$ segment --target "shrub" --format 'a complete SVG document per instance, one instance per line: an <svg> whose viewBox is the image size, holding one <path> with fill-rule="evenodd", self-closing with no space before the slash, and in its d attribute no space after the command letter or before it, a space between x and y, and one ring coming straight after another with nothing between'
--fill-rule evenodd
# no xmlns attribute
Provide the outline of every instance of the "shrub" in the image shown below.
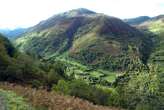
<svg viewBox="0 0 164 110"><path fill-rule="evenodd" d="M90 101L96 104L105 105L117 105L114 103L118 103L117 100L118 98L118 94L114 89L104 88L99 87L90 85L85 82L81 80L79 80L67 81L67 82L63 80L59 80L58 84L53 86L53 90L57 91L61 93L67 94L73 96L79 97Z"/></svg>
<svg viewBox="0 0 164 110"><path fill-rule="evenodd" d="M43 85L39 80L33 80L31 83L33 88L38 88Z"/></svg>
<svg viewBox="0 0 164 110"><path fill-rule="evenodd" d="M69 84L64 80L59 80L57 85L53 86L53 90L58 91L56 92L60 92L64 94L69 94Z"/></svg>

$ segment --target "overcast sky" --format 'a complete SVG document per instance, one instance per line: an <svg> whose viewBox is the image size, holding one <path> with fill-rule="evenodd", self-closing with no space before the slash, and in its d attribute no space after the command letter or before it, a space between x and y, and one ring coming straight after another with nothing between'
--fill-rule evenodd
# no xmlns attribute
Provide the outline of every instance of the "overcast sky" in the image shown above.
<svg viewBox="0 0 164 110"><path fill-rule="evenodd" d="M155 16L160 14L164 14L164 0L0 0L0 28L9 28L24 27L28 27L34 25L40 21L46 19L51 16L58 13L73 9L80 8L86 8L97 12L106 14L108 15L117 17L122 18L128 18L146 15L151 16Z"/></svg>

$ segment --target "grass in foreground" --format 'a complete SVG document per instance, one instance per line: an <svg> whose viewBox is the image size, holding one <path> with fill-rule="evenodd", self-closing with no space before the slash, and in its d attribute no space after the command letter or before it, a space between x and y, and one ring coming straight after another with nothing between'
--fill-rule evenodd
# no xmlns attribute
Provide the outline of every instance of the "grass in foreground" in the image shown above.
<svg viewBox="0 0 164 110"><path fill-rule="evenodd" d="M23 97L17 95L13 92L9 91L7 91L0 89L0 98L1 96L0 102L1 100L0 110L36 110L30 105L29 105Z"/></svg>
<svg viewBox="0 0 164 110"><path fill-rule="evenodd" d="M24 97L28 99L28 101L32 103L33 106L38 107L46 107L47 109L48 110L121 110L121 109L110 107L106 107L102 106L94 105L91 103L87 101L77 98L68 96L64 96L60 94L52 92L48 92L45 90L39 90L33 89L29 87L24 87L14 84L4 83L0 83L0 88L4 90L9 90L15 92L15 93ZM41 110L40 108L39 110Z"/></svg>

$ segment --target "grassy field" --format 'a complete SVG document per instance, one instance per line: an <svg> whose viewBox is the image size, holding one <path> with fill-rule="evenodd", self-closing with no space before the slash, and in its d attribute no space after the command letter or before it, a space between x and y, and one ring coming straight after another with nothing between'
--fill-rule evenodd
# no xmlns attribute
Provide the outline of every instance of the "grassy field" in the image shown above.
<svg viewBox="0 0 164 110"><path fill-rule="evenodd" d="M113 83L117 77L117 75L120 73L108 71L100 69L94 69L90 67L89 67L77 62L78 61L71 60L68 58L64 58L63 56L61 57L56 58L57 61L60 61L67 65L68 68L67 68L66 72L68 76L72 76L76 79L83 79L89 83L94 84L104 84L104 83L101 82L105 82L105 84L106 85Z"/></svg>

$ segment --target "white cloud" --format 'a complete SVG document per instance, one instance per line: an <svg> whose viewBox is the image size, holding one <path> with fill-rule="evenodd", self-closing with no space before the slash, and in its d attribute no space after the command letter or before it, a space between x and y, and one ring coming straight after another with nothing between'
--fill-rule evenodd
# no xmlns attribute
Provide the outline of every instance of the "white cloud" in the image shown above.
<svg viewBox="0 0 164 110"><path fill-rule="evenodd" d="M97 12L104 13L108 15L114 16L122 18L137 17L135 16L145 15L154 16L160 14L164 14L164 1L162 0L0 0L0 27L6 27L13 28L21 26L27 27L35 24L44 19L46 19L51 16L57 13L63 12L67 10L78 8L82 8L80 7L87 8L93 10Z"/></svg>

